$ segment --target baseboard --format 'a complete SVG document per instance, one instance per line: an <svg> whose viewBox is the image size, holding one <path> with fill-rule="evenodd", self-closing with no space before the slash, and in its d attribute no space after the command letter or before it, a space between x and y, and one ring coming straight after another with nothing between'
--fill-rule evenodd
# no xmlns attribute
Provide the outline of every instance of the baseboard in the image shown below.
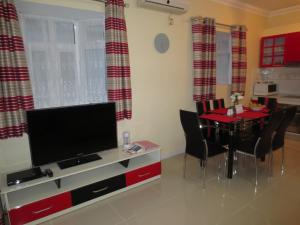
<svg viewBox="0 0 300 225"><path fill-rule="evenodd" d="M165 159L181 154L185 152L184 149L178 149L176 150L164 152L164 151L161 152L161 156L162 160Z"/></svg>
<svg viewBox="0 0 300 225"><path fill-rule="evenodd" d="M286 132L286 138L289 139L300 141L300 134L292 133L290 132Z"/></svg>

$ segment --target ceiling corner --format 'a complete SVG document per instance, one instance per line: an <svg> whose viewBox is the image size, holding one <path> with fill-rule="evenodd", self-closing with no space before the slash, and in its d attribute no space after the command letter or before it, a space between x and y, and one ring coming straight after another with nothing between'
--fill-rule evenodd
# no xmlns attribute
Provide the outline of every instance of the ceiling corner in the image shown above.
<svg viewBox="0 0 300 225"><path fill-rule="evenodd" d="M215 2L232 7L239 9L256 14L262 16L267 17L269 16L271 12L267 10L261 9L263 8L256 7L252 5L245 3L243 3L237 0L210 0L214 2Z"/></svg>

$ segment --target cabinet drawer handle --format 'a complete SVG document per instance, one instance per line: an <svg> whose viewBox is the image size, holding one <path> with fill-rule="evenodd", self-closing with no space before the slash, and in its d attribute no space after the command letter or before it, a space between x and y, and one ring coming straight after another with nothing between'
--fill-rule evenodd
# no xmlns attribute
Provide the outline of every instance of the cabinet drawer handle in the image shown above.
<svg viewBox="0 0 300 225"><path fill-rule="evenodd" d="M94 193L98 193L106 190L110 187L107 186L101 189L91 191Z"/></svg>
<svg viewBox="0 0 300 225"><path fill-rule="evenodd" d="M144 174L139 174L138 177L141 178L143 177L151 174L152 173L148 172Z"/></svg>
<svg viewBox="0 0 300 225"><path fill-rule="evenodd" d="M34 211L31 213L35 214L38 214L49 210L54 206L49 206L49 207L38 211Z"/></svg>

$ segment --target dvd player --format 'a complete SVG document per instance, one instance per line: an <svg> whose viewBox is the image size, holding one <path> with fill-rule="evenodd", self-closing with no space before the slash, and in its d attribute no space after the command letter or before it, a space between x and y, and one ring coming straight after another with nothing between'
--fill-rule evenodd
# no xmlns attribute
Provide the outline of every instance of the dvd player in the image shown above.
<svg viewBox="0 0 300 225"><path fill-rule="evenodd" d="M9 186L21 183L39 178L45 176L42 172L39 166L34 168L22 171L16 172L9 174L7 174L7 185Z"/></svg>

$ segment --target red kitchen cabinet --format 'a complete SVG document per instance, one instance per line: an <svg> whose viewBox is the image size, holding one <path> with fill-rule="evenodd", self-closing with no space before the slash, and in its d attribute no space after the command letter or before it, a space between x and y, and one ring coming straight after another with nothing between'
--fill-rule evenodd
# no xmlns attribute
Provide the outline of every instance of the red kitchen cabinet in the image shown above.
<svg viewBox="0 0 300 225"><path fill-rule="evenodd" d="M295 32L297 33L291 33L286 35L285 55L284 58L284 64L288 64L299 63L300 61L300 32Z"/></svg>
<svg viewBox="0 0 300 225"><path fill-rule="evenodd" d="M264 37L261 40L260 65L260 67L280 67L291 64L300 63L300 32L296 32L292 33L270 36Z"/></svg>
<svg viewBox="0 0 300 225"><path fill-rule="evenodd" d="M261 40L261 44L260 63L260 67L274 67L283 66L285 61L284 59L285 55L286 35L274 35L276 36L263 37Z"/></svg>

